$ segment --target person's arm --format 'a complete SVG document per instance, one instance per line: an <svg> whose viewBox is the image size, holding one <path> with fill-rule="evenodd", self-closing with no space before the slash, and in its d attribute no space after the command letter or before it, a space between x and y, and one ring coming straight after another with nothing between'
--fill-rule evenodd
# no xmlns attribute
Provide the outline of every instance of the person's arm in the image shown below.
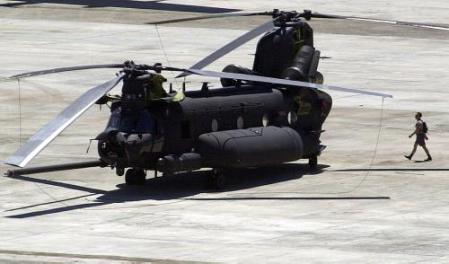
<svg viewBox="0 0 449 264"><path fill-rule="evenodd" d="M410 138L414 135L420 133L422 133L423 126L422 122L417 122L415 130L412 134L409 135L409 139Z"/></svg>

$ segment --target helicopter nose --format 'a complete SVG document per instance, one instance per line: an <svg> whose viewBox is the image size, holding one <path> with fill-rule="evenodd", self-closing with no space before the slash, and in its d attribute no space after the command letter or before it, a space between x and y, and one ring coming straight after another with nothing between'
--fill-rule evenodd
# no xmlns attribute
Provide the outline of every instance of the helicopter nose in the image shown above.
<svg viewBox="0 0 449 264"><path fill-rule="evenodd" d="M151 152L151 149L153 141L153 136L148 133L143 134L131 133L127 133L119 132L116 137L117 143L122 146L126 154L129 165L137 165L142 163L142 157L143 157L142 153L147 152Z"/></svg>

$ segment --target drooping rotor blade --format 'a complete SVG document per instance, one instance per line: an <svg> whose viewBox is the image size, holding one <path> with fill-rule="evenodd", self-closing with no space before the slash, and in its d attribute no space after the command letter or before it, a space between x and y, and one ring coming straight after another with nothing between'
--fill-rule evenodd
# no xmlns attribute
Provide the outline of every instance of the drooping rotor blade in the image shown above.
<svg viewBox="0 0 449 264"><path fill-rule="evenodd" d="M364 21L368 22L388 24L406 26L421 28L428 29L440 30L449 31L449 25L444 25L428 23L414 22L401 21L395 20L389 20L372 18L353 16L346 16L329 14L317 13L312 13L310 17L317 18L340 19L350 20L357 21Z"/></svg>
<svg viewBox="0 0 449 264"><path fill-rule="evenodd" d="M74 71L91 69L106 68L123 68L125 64L101 64L99 65L87 65L68 67L64 67L45 70L28 72L15 75L5 78L2 80L20 79L29 77L43 75L63 72Z"/></svg>
<svg viewBox="0 0 449 264"><path fill-rule="evenodd" d="M12 177L41 173L59 171L79 169L95 167L105 167L106 165L104 161L98 160L94 160L88 161L69 163L43 166L32 167L21 169L8 170L5 174L5 176Z"/></svg>
<svg viewBox="0 0 449 264"><path fill-rule="evenodd" d="M274 28L274 23L276 20L276 18L265 23L246 33L222 47L206 57L201 60L190 67L192 69L201 69L207 66L213 62L224 56L230 52L265 32L269 31ZM183 73L176 77L183 77L189 74Z"/></svg>
<svg viewBox="0 0 449 264"><path fill-rule="evenodd" d="M5 162L5 163L16 166L23 167L42 150L58 135L99 99L105 94L116 86L122 79L125 74L121 73L115 78L105 83L90 89L79 97L52 120L43 127L36 133L10 157Z"/></svg>
<svg viewBox="0 0 449 264"><path fill-rule="evenodd" d="M188 69L187 71L193 74L205 76L230 79L241 80L274 84L283 85L293 87L306 87L315 89L326 90L332 90L344 92L355 93L375 96L386 97L392 98L394 96L387 94L367 91L356 89L334 86L317 84L292 80L283 79L268 77L235 73L219 72L201 70L193 69Z"/></svg>
<svg viewBox="0 0 449 264"><path fill-rule="evenodd" d="M184 18L165 20L148 23L150 24L159 25L163 24L176 23L183 22L200 20L218 18L228 17L249 16L267 15L271 15L273 13L271 12L234 12L230 13L215 14L200 16Z"/></svg>

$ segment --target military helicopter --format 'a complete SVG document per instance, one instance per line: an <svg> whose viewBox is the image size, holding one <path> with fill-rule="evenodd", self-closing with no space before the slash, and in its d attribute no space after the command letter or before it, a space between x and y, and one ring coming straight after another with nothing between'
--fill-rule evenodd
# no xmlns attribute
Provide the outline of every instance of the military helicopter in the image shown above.
<svg viewBox="0 0 449 264"><path fill-rule="evenodd" d="M99 160L10 170L5 173L9 176L92 167L107 167L114 168L118 176L125 175L125 182L129 185L141 185L145 183L147 170L169 174L212 168L211 180L218 189L224 186L226 169L270 166L307 158L310 168L315 169L318 163L318 157L325 147L320 140L323 124L332 108L332 98L325 90L330 90L391 98L389 94L322 84L323 76L318 70L320 51L315 48L313 40L313 31L307 21L314 17L321 18L364 20L368 18L335 16L316 13L307 10L303 12L274 10L269 12L235 13L165 21L159 24L215 17L261 15L268 15L272 17L268 22L244 34L188 68L166 67L159 63L151 64L136 64L130 60L124 63L67 67L26 73L8 77L9 80L60 72L101 68L120 68L114 79L90 89L83 94L35 134L11 156L4 163L23 168L59 134L95 103L110 105L111 113L105 129L97 135ZM234 65L228 65L220 72L201 70L206 66L247 42L264 33L257 45L253 68L249 69ZM161 73L166 71L178 71L181 76L196 75L220 78L223 88L210 89L205 82L200 90L185 91L185 84L181 91L165 91L162 87L163 78ZM445 26L395 21L394 23L408 26L448 30ZM113 96L107 93L123 81L121 95ZM374 22L389 23L394 21L369 19Z"/></svg>

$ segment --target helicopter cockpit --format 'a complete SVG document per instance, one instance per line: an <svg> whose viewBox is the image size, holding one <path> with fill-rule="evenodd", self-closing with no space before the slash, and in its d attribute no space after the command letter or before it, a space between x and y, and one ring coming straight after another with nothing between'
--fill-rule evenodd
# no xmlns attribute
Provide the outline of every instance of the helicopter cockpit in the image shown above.
<svg viewBox="0 0 449 264"><path fill-rule="evenodd" d="M157 152L161 150L163 143L163 138L160 134L157 128L157 119L149 111L155 94L152 90L154 85L155 80L154 76L162 76L144 71L136 71L134 70L123 79L122 93L119 101L112 103L111 108L111 114L105 130L97 138L99 141L99 152L103 159L110 160L114 160L118 167L123 166L127 166L142 167L142 157L153 152ZM163 80L163 77L156 80Z"/></svg>

